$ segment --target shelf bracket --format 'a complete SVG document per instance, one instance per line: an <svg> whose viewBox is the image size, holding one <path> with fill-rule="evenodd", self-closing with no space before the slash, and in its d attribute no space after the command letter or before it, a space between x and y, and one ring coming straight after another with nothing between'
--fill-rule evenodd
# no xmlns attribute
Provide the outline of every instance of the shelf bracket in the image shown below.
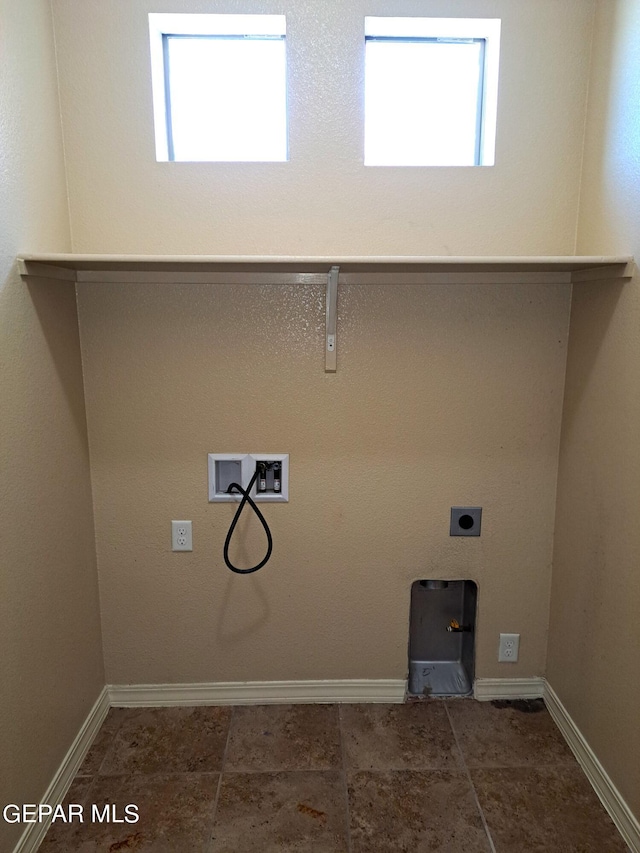
<svg viewBox="0 0 640 853"><path fill-rule="evenodd" d="M325 373L331 372L335 373L337 369L337 337L336 333L337 325L337 303L338 281L340 267L335 265L330 268L327 278L326 291L326 335L325 358Z"/></svg>

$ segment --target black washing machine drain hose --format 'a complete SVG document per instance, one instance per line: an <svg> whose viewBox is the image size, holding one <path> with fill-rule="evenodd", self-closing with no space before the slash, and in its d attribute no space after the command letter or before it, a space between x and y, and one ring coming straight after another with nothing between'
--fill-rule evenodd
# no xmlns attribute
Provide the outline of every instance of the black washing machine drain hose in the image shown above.
<svg viewBox="0 0 640 853"><path fill-rule="evenodd" d="M250 496L250 492L258 476L259 471L257 468L246 490L236 483L231 483L227 489L227 493L232 493L236 491L242 494L243 496L228 531L225 541L223 555L226 566L234 573L243 574L249 574L258 571L267 563L271 556L273 544L271 532L265 519L260 510L254 501ZM230 562L229 555L229 549L230 543L235 527L244 508L247 503L251 506L262 525L266 534L268 546L265 557L256 565L250 568L242 569L235 566Z"/></svg>

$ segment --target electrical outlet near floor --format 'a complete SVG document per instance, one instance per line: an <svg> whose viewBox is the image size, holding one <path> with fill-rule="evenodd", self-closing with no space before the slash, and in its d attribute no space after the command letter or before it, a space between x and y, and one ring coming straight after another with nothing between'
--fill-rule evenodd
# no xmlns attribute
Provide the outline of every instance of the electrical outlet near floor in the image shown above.
<svg viewBox="0 0 640 853"><path fill-rule="evenodd" d="M172 520L172 551L193 551L192 538L192 522L189 520Z"/></svg>
<svg viewBox="0 0 640 853"><path fill-rule="evenodd" d="M518 659L520 635L513 633L501 633L500 637L498 659L499 662L517 662Z"/></svg>

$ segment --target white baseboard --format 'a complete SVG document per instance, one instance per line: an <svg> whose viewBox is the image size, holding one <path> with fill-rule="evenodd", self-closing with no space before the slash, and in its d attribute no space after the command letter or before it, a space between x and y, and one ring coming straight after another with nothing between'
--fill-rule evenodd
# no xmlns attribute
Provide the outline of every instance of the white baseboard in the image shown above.
<svg viewBox="0 0 640 853"><path fill-rule="evenodd" d="M398 679L383 679L379 680L346 680L259 682L236 682L169 684L108 685L111 706L122 707L155 707L238 704L317 703L364 702L399 703L404 701L407 681ZM474 697L482 702L495 699L542 698L544 691L544 678L519 678L515 679L477 679L474 686Z"/></svg>
<svg viewBox="0 0 640 853"><path fill-rule="evenodd" d="M104 687L65 756L54 777L40 801L54 807L62 802L70 785L85 757L108 712L110 705L108 690ZM33 853L40 845L50 825L50 821L28 824L12 853Z"/></svg>
<svg viewBox="0 0 640 853"><path fill-rule="evenodd" d="M605 808L609 814L632 853L640 853L640 822L633 814L575 723L551 686L546 682L544 694L545 703L551 715L571 749Z"/></svg>
<svg viewBox="0 0 640 853"><path fill-rule="evenodd" d="M407 681L399 679L361 680L344 680L246 682L174 684L108 685L110 704L117 707L220 705L235 704L239 705L291 703L354 703L363 702L400 703L404 701Z"/></svg>
<svg viewBox="0 0 640 853"><path fill-rule="evenodd" d="M540 677L533 677L529 678L478 678L474 684L474 698L480 701L486 701L504 699L527 699L542 698L544 694L545 679Z"/></svg>

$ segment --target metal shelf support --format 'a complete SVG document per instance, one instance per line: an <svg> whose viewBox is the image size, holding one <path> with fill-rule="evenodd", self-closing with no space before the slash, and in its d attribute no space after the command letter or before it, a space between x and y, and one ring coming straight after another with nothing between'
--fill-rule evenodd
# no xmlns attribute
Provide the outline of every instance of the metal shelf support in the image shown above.
<svg viewBox="0 0 640 853"><path fill-rule="evenodd" d="M340 267L335 265L331 267L327 277L326 292L326 337L325 360L325 373L335 373L337 369L337 305L338 283Z"/></svg>

